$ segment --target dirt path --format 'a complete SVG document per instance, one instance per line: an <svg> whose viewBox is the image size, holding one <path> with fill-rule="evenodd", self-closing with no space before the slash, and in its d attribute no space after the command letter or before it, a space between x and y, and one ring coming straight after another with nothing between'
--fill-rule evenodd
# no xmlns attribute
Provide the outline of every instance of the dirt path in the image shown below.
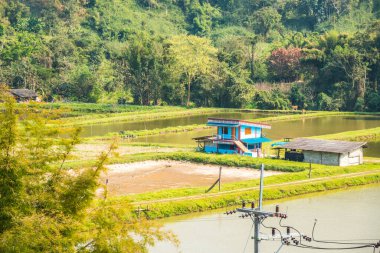
<svg viewBox="0 0 380 253"><path fill-rule="evenodd" d="M251 187L233 190L228 191L224 191L216 193L203 194L192 196L179 197L162 199L149 201L133 202L132 205L147 205L151 204L169 202L185 200L193 200L206 198L215 197L228 194L230 193L243 192L251 190L258 190L260 186L254 186L256 187ZM318 178L302 180L283 183L270 185L265 186L266 189L271 188L284 186L295 185L301 185L306 183L310 183L342 178L351 178L361 176L376 174L380 172L380 170L372 170L374 171L369 171L353 173L335 176Z"/></svg>
<svg viewBox="0 0 380 253"><path fill-rule="evenodd" d="M157 161L148 161L124 164L107 165L108 169L107 175L102 176L103 181L108 180L108 191L111 196L117 196L167 189L192 187L203 186L209 187L218 179L220 166L201 164L180 161L161 160ZM222 183L235 182L252 179L259 178L260 172L254 169L222 166ZM265 176L270 176L276 174L281 174L282 172L267 171Z"/></svg>

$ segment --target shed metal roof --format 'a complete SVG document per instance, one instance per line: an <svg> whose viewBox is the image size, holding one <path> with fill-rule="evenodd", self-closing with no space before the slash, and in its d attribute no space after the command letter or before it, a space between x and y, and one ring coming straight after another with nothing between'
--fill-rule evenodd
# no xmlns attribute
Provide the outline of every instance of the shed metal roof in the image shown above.
<svg viewBox="0 0 380 253"><path fill-rule="evenodd" d="M293 149L297 149L311 151L325 152L334 153L345 153L353 151L366 145L366 142L352 142L348 141L326 140L314 139L302 138L298 138L281 146L282 148Z"/></svg>
<svg viewBox="0 0 380 253"><path fill-rule="evenodd" d="M253 126L261 128L271 129L271 126L267 124L261 123L257 123L249 121L233 119L229 119L213 118L208 118L208 122L207 125L216 126Z"/></svg>
<svg viewBox="0 0 380 253"><path fill-rule="evenodd" d="M34 98L38 96L37 93L31 90L27 89L11 89L10 92L12 94L19 97L24 98Z"/></svg>

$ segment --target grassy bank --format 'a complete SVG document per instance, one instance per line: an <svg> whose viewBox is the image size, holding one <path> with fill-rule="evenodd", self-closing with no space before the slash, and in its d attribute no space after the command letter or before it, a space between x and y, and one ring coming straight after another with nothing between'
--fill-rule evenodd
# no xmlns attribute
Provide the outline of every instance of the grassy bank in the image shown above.
<svg viewBox="0 0 380 253"><path fill-rule="evenodd" d="M185 161L197 163L210 164L225 166L244 167L256 169L259 169L261 164L265 163L268 170L288 172L297 172L305 170L308 166L308 164L275 159L262 158L252 159L252 157L232 155L213 154L209 154L198 152L191 151L187 152L178 152L146 153L140 153L131 155L117 156L109 159L108 164L140 162L150 160L166 160ZM97 161L94 160L88 160L84 161L77 161L67 162L64 166L69 167L90 166Z"/></svg>
<svg viewBox="0 0 380 253"><path fill-rule="evenodd" d="M60 102L54 103L49 103L32 102L28 103L16 103L16 109L19 110L33 109L46 111L47 110L59 112L61 117L81 117L86 118L86 116L95 117L102 117L102 115L108 115L122 113L135 113L148 112L159 111L180 110L184 109L183 107L171 106L150 106L128 105L103 104L85 103L64 103Z"/></svg>
<svg viewBox="0 0 380 253"><path fill-rule="evenodd" d="M208 186L203 187L197 187L177 189L170 189L152 192L130 195L126 199L136 202L155 200L170 198L186 197L190 196L203 195ZM359 173L365 171L375 171L380 169L380 163L374 163L372 164L366 164L342 168L342 167L318 165L312 166L312 179L319 179L328 178L334 176L347 176L353 173ZM308 174L310 172L306 171L295 173L290 173L270 176L265 178L265 184L268 186L277 184L294 182L309 179ZM223 183L221 193L226 192L255 187L259 186L259 179L252 179L254 180L249 180L231 183ZM210 192L216 192L216 189ZM122 199L123 197L118 197Z"/></svg>
<svg viewBox="0 0 380 253"><path fill-rule="evenodd" d="M171 133L184 132L196 130L205 129L209 128L210 127L204 124L200 125L199 124L195 124L193 125L179 126L173 127L159 128L148 130L142 130L126 131L122 131L122 133L110 133L106 135L111 137L113 136L130 137L134 138L148 136L164 134Z"/></svg>
<svg viewBox="0 0 380 253"><path fill-rule="evenodd" d="M201 199L194 199L151 204L149 206L148 218L154 219L186 214L194 212L198 212L225 207L233 205L240 204L242 200L248 201L257 200L258 198L258 189L242 192L232 193L219 196L206 197ZM324 191L376 183L380 183L380 173L376 173L374 174L354 177L334 179L333 180L327 179L322 181L292 186L273 187L267 186L263 196L265 200L272 200L296 196L304 194L320 192ZM114 205L123 205L123 200L114 199L110 202Z"/></svg>
<svg viewBox="0 0 380 253"><path fill-rule="evenodd" d="M108 114L104 114L88 115L79 117L69 118L62 121L65 126L74 125L78 126L81 125L102 124L107 123L129 121L137 122L158 119L162 119L184 117L188 116L214 113L225 112L231 112L236 111L232 109L216 108L203 108L187 109L183 107L156 107L162 109L152 109L151 111L131 112Z"/></svg>
<svg viewBox="0 0 380 253"><path fill-rule="evenodd" d="M309 138L327 139L341 140L354 141L362 141L375 140L380 139L380 127L375 127L377 128L366 129L353 131L349 131L333 134L318 136L311 137Z"/></svg>

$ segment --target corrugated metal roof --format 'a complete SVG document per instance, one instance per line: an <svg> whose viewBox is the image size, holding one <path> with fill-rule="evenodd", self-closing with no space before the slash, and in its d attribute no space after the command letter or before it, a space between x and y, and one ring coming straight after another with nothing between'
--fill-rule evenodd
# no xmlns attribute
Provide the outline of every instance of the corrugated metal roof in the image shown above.
<svg viewBox="0 0 380 253"><path fill-rule="evenodd" d="M261 128L271 129L271 126L267 124L261 123L257 123L243 120L231 119L212 118L208 118L208 125L219 125L217 126L224 124L222 125L231 124L239 126L237 125L255 126Z"/></svg>
<svg viewBox="0 0 380 253"><path fill-rule="evenodd" d="M12 89L10 90L11 94L12 94L19 97L24 98L34 98L38 96L37 93L31 90L27 89Z"/></svg>
<svg viewBox="0 0 380 253"><path fill-rule="evenodd" d="M283 145L282 148L293 149L297 149L310 151L314 151L334 153L347 153L362 147L367 143L365 142L351 142L347 141L327 140L314 139L302 138L298 138L294 140Z"/></svg>

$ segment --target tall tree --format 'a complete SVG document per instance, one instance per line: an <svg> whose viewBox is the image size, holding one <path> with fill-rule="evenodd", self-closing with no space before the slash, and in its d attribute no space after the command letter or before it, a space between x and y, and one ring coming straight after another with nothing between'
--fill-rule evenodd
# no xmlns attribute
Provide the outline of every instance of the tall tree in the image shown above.
<svg viewBox="0 0 380 253"><path fill-rule="evenodd" d="M281 16L275 8L271 7L265 7L255 12L252 17L253 28L257 33L262 35L265 37L267 37L270 31L274 29L276 29L280 27Z"/></svg>
<svg viewBox="0 0 380 253"><path fill-rule="evenodd" d="M154 104L157 104L160 97L160 92L162 81L166 76L163 65L162 52L162 46L152 37L145 32L140 32L133 40L128 50L127 55L128 66L127 73L127 79L130 83L135 104L148 105L153 100Z"/></svg>
<svg viewBox="0 0 380 253"><path fill-rule="evenodd" d="M187 85L187 100L186 105L189 106L191 97L191 84L198 75L211 74L217 62L216 59L217 49L213 47L208 39L190 35L180 35L172 37L169 41L169 57L173 60L172 64L172 68L175 73L179 76L183 75L185 78L185 82Z"/></svg>

